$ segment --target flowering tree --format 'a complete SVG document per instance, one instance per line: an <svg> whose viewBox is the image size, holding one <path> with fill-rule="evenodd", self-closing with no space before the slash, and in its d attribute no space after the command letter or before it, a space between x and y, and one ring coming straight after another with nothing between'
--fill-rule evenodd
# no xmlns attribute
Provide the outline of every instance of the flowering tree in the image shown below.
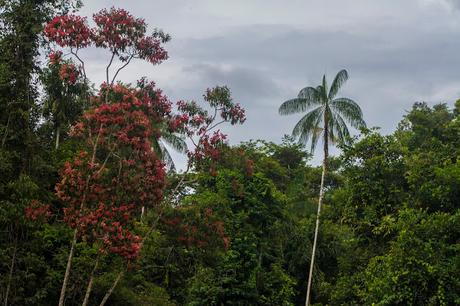
<svg viewBox="0 0 460 306"><path fill-rule="evenodd" d="M134 225L145 209L158 207L162 200L166 185L165 166L152 148L154 143L158 141L165 126L168 133L181 133L188 136L195 149L188 151L189 160L187 171L208 166L211 170L213 164L219 157L219 147L224 144L226 136L215 128L225 122L235 124L245 122L244 111L238 104L233 104L228 87L217 87L206 92L204 99L212 109L211 114L194 102L177 102L178 114L172 114L172 104L154 84L142 78L135 87L116 82L120 71L134 59L140 59L156 65L167 58L167 53L162 46L170 37L159 30L147 36L145 20L134 17L125 10L112 8L93 14L94 27L90 27L85 18L74 15L56 16L45 28L45 34L49 41L66 52L53 51L49 61L61 63L59 74L62 81L70 85L74 84L80 76L87 80L85 65L79 53L82 48L94 47L109 50L110 59L106 68L106 79L97 94L88 100L89 108L77 123L71 127L71 137L81 140L81 150L72 160L68 161L60 172L61 180L56 186L57 197L65 204L64 219L74 232L60 296L59 305L63 305L77 240L83 240L97 247L99 252L89 279L83 305L87 305L93 284L93 278L102 255L112 254L120 256L129 262L137 259L145 238L135 231ZM122 276L122 271L101 302L103 306ZM170 193L168 200L180 189L185 174ZM111 76L110 70L115 58L121 63ZM79 64L63 59L64 53L73 59Z"/></svg>
<svg viewBox="0 0 460 306"><path fill-rule="evenodd" d="M46 118L52 119L55 141L55 149L59 148L62 131L68 128L69 125L76 121L83 111L86 99L88 95L88 88L85 80L74 62L70 59L62 59L63 55L61 51L56 51L49 54L48 66L42 71L41 80L43 81L45 94L43 114Z"/></svg>

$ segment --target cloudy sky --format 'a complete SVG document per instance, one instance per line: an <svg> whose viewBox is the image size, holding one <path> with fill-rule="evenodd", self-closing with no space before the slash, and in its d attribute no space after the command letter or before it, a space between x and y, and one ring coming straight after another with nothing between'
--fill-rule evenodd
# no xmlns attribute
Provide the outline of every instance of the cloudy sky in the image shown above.
<svg viewBox="0 0 460 306"><path fill-rule="evenodd" d="M318 85L324 73L331 79L340 69L347 68L350 78L340 93L357 101L361 105L367 125L381 127L382 133L391 133L414 101L425 101L431 104L446 102L451 105L460 95L460 0L277 0L170 0L86 1L81 13L89 16L101 8L113 6L125 8L136 16L145 18L151 29L157 27L172 35L172 41L165 45L171 58L157 67L140 62L134 63L122 73L121 78L131 82L144 75L155 81L173 101L181 99L200 99L204 90L215 85L227 85L231 88L234 99L246 108L248 119L244 125L227 129L232 143L253 139L262 139L280 142L283 135L289 133L301 115L280 117L276 111L282 102L297 95L298 91L305 86ZM102 79L101 69L107 64L107 53L90 53L87 60L90 74L96 79Z"/></svg>

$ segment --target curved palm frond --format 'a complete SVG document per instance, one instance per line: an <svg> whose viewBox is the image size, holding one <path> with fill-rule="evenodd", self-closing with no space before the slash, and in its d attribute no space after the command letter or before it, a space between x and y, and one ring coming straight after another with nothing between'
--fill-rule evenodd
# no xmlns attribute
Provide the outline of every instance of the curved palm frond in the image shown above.
<svg viewBox="0 0 460 306"><path fill-rule="evenodd" d="M320 125L323 119L324 107L322 106L315 109L304 116L296 125L293 131L293 137L299 137L299 143L306 144L311 138L311 152L314 152L317 143L320 135L323 130Z"/></svg>
<svg viewBox="0 0 460 306"><path fill-rule="evenodd" d="M187 149L187 145L185 139L179 135L172 133L163 133L161 139L168 145L175 150L180 153L186 153Z"/></svg>
<svg viewBox="0 0 460 306"><path fill-rule="evenodd" d="M323 116L319 116L315 123L315 126L312 131L311 144L310 149L310 153L311 153L315 152L315 149L319 139L324 130L320 125L324 118ZM323 110L324 112L324 107Z"/></svg>
<svg viewBox="0 0 460 306"><path fill-rule="evenodd" d="M152 141L152 149L160 158L164 157L162 155L162 148L161 141L155 138Z"/></svg>
<svg viewBox="0 0 460 306"><path fill-rule="evenodd" d="M357 128L365 127L366 125L362 117L362 110L356 102L351 99L347 98L338 98L331 101L331 107L338 113L343 116L345 120L349 122L352 127Z"/></svg>
<svg viewBox="0 0 460 306"><path fill-rule="evenodd" d="M348 142L350 135L348 128L345 121L340 114L336 113L333 113L333 118L334 126L333 124L334 136L333 143L336 144L341 142L345 143L349 143Z"/></svg>
<svg viewBox="0 0 460 306"><path fill-rule="evenodd" d="M282 103L278 111L280 115L287 115L306 111L308 108L308 100L304 98L293 98Z"/></svg>
<svg viewBox="0 0 460 306"><path fill-rule="evenodd" d="M336 131L335 126L336 124L334 116L330 107L328 105L326 108L327 112L327 116L328 138L328 142L331 143L335 144L336 142Z"/></svg>
<svg viewBox="0 0 460 306"><path fill-rule="evenodd" d="M164 144L160 141L159 144L161 152L161 156L163 161L165 164L167 169L169 169L169 171L175 171L176 169L174 162L172 158L172 157Z"/></svg>
<svg viewBox="0 0 460 306"><path fill-rule="evenodd" d="M348 80L348 72L344 69L340 71L339 71L335 77L333 81L329 92L328 99L333 99L337 94L342 85Z"/></svg>
<svg viewBox="0 0 460 306"><path fill-rule="evenodd" d="M321 99L320 94L315 88L311 87L306 87L299 91L298 97L285 101L279 108L279 114L283 115L287 115L295 113L304 112L309 108L314 105L319 104Z"/></svg>
<svg viewBox="0 0 460 306"><path fill-rule="evenodd" d="M328 97L327 96L328 88L326 79L326 75L324 73L323 77L322 82L321 88L322 86L322 94L324 101L327 101Z"/></svg>
<svg viewBox="0 0 460 306"><path fill-rule="evenodd" d="M292 136L297 137L298 137L302 134L304 134L304 139L305 137L307 142L310 137L310 130L314 128L317 121L318 117L321 118L322 116L323 111L323 107L318 107L308 113L299 120L295 126L292 132Z"/></svg>
<svg viewBox="0 0 460 306"><path fill-rule="evenodd" d="M306 87L302 89L299 92L297 97L306 99L311 103L318 103L320 99L319 93L316 88L310 87Z"/></svg>

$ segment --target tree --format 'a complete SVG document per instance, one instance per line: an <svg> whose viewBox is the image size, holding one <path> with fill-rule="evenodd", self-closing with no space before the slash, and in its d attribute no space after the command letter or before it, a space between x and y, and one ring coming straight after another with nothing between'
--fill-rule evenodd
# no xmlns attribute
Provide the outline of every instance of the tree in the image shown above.
<svg viewBox="0 0 460 306"><path fill-rule="evenodd" d="M8 0L0 2L0 25L1 29L0 42L0 187L0 242L1 246L0 285L2 292L0 299L3 305L18 305L31 304L25 299L31 297L25 289L30 278L27 279L21 275L31 275L27 261L32 241L31 234L34 229L23 216L25 207L30 203L31 197L42 199L46 197L49 181L44 179L50 177L48 154L41 145L37 132L39 122L38 103L37 99L39 92L36 82L42 25L57 13L65 12L73 8L77 1L45 0L36 1L28 0Z"/></svg>
<svg viewBox="0 0 460 306"><path fill-rule="evenodd" d="M75 122L82 113L88 96L88 89L86 85L86 80L78 72L75 64L70 60L62 60L62 52L51 52L49 56L48 68L43 69L41 77L44 86L45 96L43 108L43 113L44 117L52 122L54 132L55 144L55 149L58 150L64 127L67 131L69 126Z"/></svg>
<svg viewBox="0 0 460 306"><path fill-rule="evenodd" d="M335 98L341 86L348 80L348 74L346 70L340 70L334 79L330 88L328 86L325 75L323 75L322 84L316 87L306 87L301 90L296 98L285 101L279 108L279 114L286 115L302 112L314 108L303 116L293 129L292 135L299 138L299 142L306 144L311 139L311 151L313 152L320 137L322 136L324 146L323 151L324 155L322 175L316 220L316 225L308 281L307 288L306 305L309 306L312 275L319 227L321 208L324 195L324 182L327 169L327 163L329 152L329 143L347 142L350 134L346 122L356 129L365 126L360 107L356 102L348 98Z"/></svg>
<svg viewBox="0 0 460 306"><path fill-rule="evenodd" d="M91 273L82 305L88 305L101 255L114 254L119 255L129 263L137 258L145 239L152 231L156 223L152 223L143 237L135 231L135 224L142 216L144 208L160 208L166 184L165 165L161 160L162 156L156 153L162 134L180 148L176 135L181 134L187 135L195 146L195 151L187 151L189 159L188 170L195 167L212 166L219 153L219 148L225 141L226 136L214 128L225 122L232 124L243 123L245 119L244 111L238 104L233 104L228 87L216 87L207 91L203 98L213 109L213 116L195 103L178 102L179 114L173 115L171 103L154 84L142 78L135 87L116 82L118 74L134 59L140 59L156 65L167 58L167 53L162 44L169 40L169 36L160 31L147 35L147 26L144 20L133 16L124 9L103 10L93 15L94 27L90 28L85 18L70 14L56 17L47 24L44 31L49 41L64 49L79 65L65 62L59 72L60 81L73 85L81 74L86 82L85 64L78 52L82 49L92 46L109 50L111 57L106 69L106 81L101 85L98 95L89 97L89 107L78 122L70 128L72 138L81 140L82 148L71 161L67 161L60 174L62 180L56 186L57 196L65 206L64 219L74 231L58 304L64 305L77 240L85 241L99 251ZM102 300L101 305L105 305L124 273L122 269ZM109 72L114 60L119 62L119 66L111 76ZM169 195L173 197L183 181L183 177Z"/></svg>

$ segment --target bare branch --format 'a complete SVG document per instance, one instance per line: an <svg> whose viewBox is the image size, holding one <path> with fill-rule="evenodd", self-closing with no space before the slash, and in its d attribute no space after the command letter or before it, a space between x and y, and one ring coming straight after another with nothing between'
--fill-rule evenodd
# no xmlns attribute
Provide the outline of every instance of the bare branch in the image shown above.
<svg viewBox="0 0 460 306"><path fill-rule="evenodd" d="M109 63L106 68L106 80L108 86L109 83L109 69L112 64L115 54L115 52L113 52L110 60Z"/></svg>
<svg viewBox="0 0 460 306"><path fill-rule="evenodd" d="M131 55L125 64L120 67L116 72L110 84L111 86L115 82L116 78L120 71L126 67L134 57L134 55Z"/></svg>

